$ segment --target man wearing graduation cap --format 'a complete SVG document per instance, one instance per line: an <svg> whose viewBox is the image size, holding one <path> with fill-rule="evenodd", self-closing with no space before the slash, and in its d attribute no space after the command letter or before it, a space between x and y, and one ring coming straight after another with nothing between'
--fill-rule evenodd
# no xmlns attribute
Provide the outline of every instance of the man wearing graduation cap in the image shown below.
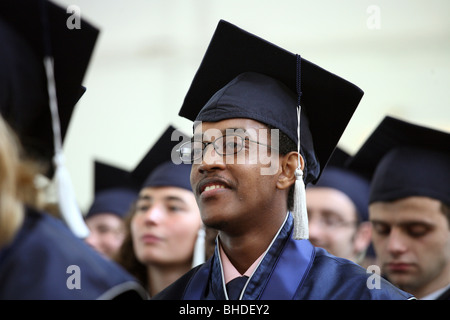
<svg viewBox="0 0 450 320"><path fill-rule="evenodd" d="M194 121L194 136L191 141L179 148L182 159L192 162L191 183L205 225L219 230L215 254L207 262L189 272L155 298L160 299L241 299L245 300L266 299L282 300L301 299L407 299L412 297L383 280L379 290L370 290L367 285L368 275L364 269L352 262L329 255L325 250L313 247L307 239L308 231L304 184L316 181L364 93L356 86L299 57L245 31L221 19L184 101L180 115ZM267 163L264 154L272 161Z"/></svg>
<svg viewBox="0 0 450 320"><path fill-rule="evenodd" d="M94 199L89 208L85 217L86 223L90 231L85 241L100 253L109 258L114 258L123 242L126 233L124 223L124 218L129 211L133 202L137 199L139 188L137 184L133 183L130 172L97 160L94 163L95 187Z"/></svg>
<svg viewBox="0 0 450 320"><path fill-rule="evenodd" d="M445 132L422 126L389 116L386 116L350 161L349 166L358 170L366 172L367 176L372 178L369 202L369 213L373 228L373 242L382 273L392 283L413 294L419 299L429 299L450 300L450 138L450 134Z"/></svg>
<svg viewBox="0 0 450 320"><path fill-rule="evenodd" d="M364 266L364 259L371 242L371 225L368 219L368 202L370 181L361 174L346 167L345 163L350 159L350 155L338 146L334 151L330 159L316 184L309 184L306 190L306 198L309 226L309 239L313 245L323 248L334 255L348 259Z"/></svg>
<svg viewBox="0 0 450 320"><path fill-rule="evenodd" d="M44 173L50 178L55 177L59 185L59 203L64 222L23 201L16 213L20 222L16 227L11 238L0 249L0 299L25 300L31 299L35 300L144 299L148 297L142 286L133 277L117 264L102 257L80 238L86 235L87 228L76 205L64 165L62 154L62 144L73 109L82 91L81 82L89 62L99 30L82 20L82 30L68 31L66 24L67 15L65 10L49 1L39 0L0 1L0 37L2 45L0 52L0 112L19 139L20 147L15 145L26 159L46 164Z"/></svg>

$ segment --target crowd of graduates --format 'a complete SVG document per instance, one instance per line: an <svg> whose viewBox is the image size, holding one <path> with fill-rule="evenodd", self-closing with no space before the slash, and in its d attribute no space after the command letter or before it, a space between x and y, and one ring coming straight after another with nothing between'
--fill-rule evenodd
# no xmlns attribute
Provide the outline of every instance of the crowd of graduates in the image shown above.
<svg viewBox="0 0 450 320"><path fill-rule="evenodd" d="M65 9L45 0L4 0L0 5L0 197L0 300L115 299L174 300L449 300L450 290L450 133L387 115L355 153L351 154L339 145L339 141L364 95L363 88L303 58L224 20L220 20L177 116L193 121L192 132L182 132L170 124L131 172L96 159L93 163L93 201L84 213L78 208L64 161L63 142L73 110L85 91L83 80L99 31L85 20L76 34L67 30ZM56 207L51 205L35 180L40 175L57 185ZM374 275L369 270L376 270L376 286L369 285Z"/></svg>

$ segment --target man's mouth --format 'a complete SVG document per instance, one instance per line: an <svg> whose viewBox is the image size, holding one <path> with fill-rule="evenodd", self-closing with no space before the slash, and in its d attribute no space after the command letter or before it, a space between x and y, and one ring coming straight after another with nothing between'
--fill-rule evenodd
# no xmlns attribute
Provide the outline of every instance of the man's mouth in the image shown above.
<svg viewBox="0 0 450 320"><path fill-rule="evenodd" d="M222 189L226 188L222 185L212 185L210 186L206 186L203 190L202 192L207 191L208 191L221 188Z"/></svg>
<svg viewBox="0 0 450 320"><path fill-rule="evenodd" d="M217 191L230 188L228 183L223 180L215 178L213 179L206 179L201 182L198 186L197 191L198 189L198 194L201 195L205 192L209 192L211 191L218 190Z"/></svg>
<svg viewBox="0 0 450 320"><path fill-rule="evenodd" d="M398 273L399 272L401 273L411 271L411 270L413 267L413 265L409 263L405 263L398 262L394 263L389 263L388 262L387 267L390 272Z"/></svg>

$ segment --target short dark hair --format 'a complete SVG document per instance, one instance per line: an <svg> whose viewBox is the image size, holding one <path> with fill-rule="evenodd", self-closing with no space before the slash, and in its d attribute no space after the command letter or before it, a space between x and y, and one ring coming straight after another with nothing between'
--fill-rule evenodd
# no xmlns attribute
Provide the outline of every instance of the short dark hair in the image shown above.
<svg viewBox="0 0 450 320"><path fill-rule="evenodd" d="M285 155L292 151L296 152L297 150L297 144L284 133L280 130L279 131L279 154L284 156ZM289 190L288 196L287 203L288 210L292 211L293 210L294 202L294 194L295 184L292 184L292 185ZM270 125L267 125L268 129L278 129Z"/></svg>
<svg viewBox="0 0 450 320"><path fill-rule="evenodd" d="M449 229L450 227L450 205L447 204L443 202L441 202L441 210L446 217L449 225Z"/></svg>

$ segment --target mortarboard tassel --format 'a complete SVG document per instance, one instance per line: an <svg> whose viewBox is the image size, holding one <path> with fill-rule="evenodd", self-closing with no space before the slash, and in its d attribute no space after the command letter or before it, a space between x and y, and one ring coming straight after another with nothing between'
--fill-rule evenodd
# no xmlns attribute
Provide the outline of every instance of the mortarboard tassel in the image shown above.
<svg viewBox="0 0 450 320"><path fill-rule="evenodd" d="M54 75L53 70L53 61L51 57L46 56L44 59L44 64L47 78L48 86L49 102L51 113L54 138L55 154L53 159L55 167L54 179L57 191L58 203L60 211L66 223L75 235L81 238L87 237L89 233L89 230L85 223L81 212L77 204L72 185L69 173L64 163L64 158L62 148L62 143L58 110Z"/></svg>
<svg viewBox="0 0 450 320"><path fill-rule="evenodd" d="M55 181L58 199L58 203L60 211L66 223L75 235L80 238L86 238L89 234L89 230L82 217L82 214L77 204L71 181L69 172L64 164L64 155L59 151L54 157L54 163L56 167L54 181Z"/></svg>
<svg viewBox="0 0 450 320"><path fill-rule="evenodd" d="M63 153L60 120L59 116L54 73L54 64L52 56L52 50L50 38L49 18L47 13L47 2L41 1L40 6L42 17L44 56L44 64L47 81L47 87L49 99L49 105L51 114L55 154L53 160L55 167L55 173L53 178L56 186L59 210L64 220L71 231L79 238L86 238L89 234L89 230L84 221L83 215L77 204L69 173L65 166Z"/></svg>
<svg viewBox="0 0 450 320"><path fill-rule="evenodd" d="M300 155L300 137L298 132L298 165L295 171L295 178L296 176L294 195L294 204L293 213L294 223L293 238L297 240L308 239L309 237L308 218L306 206L306 200L305 187L303 179L303 172L301 168ZM301 110L299 105L297 112L298 112L298 120L300 123L300 114ZM300 131L300 129L297 130Z"/></svg>
<svg viewBox="0 0 450 320"><path fill-rule="evenodd" d="M205 236L206 234L204 228L200 228L197 234L197 238L195 244L193 256L192 267L195 267L205 262Z"/></svg>
<svg viewBox="0 0 450 320"><path fill-rule="evenodd" d="M293 216L294 220L293 238L297 240L305 239L309 239L308 217L306 207L306 202L305 187L303 179L303 172L301 168L300 155L300 130L301 108L300 104L301 90L301 83L300 79L301 73L300 67L301 59L300 55L297 55L297 85L298 103L297 109L298 125L297 129L298 145L297 144L298 158L297 167L295 173L296 179L295 183Z"/></svg>
<svg viewBox="0 0 450 320"><path fill-rule="evenodd" d="M301 168L297 168L295 172L296 179L295 183L294 200L294 207L293 211L294 225L293 238L297 240L309 238L308 218L306 206L305 186L303 180L303 172Z"/></svg>

